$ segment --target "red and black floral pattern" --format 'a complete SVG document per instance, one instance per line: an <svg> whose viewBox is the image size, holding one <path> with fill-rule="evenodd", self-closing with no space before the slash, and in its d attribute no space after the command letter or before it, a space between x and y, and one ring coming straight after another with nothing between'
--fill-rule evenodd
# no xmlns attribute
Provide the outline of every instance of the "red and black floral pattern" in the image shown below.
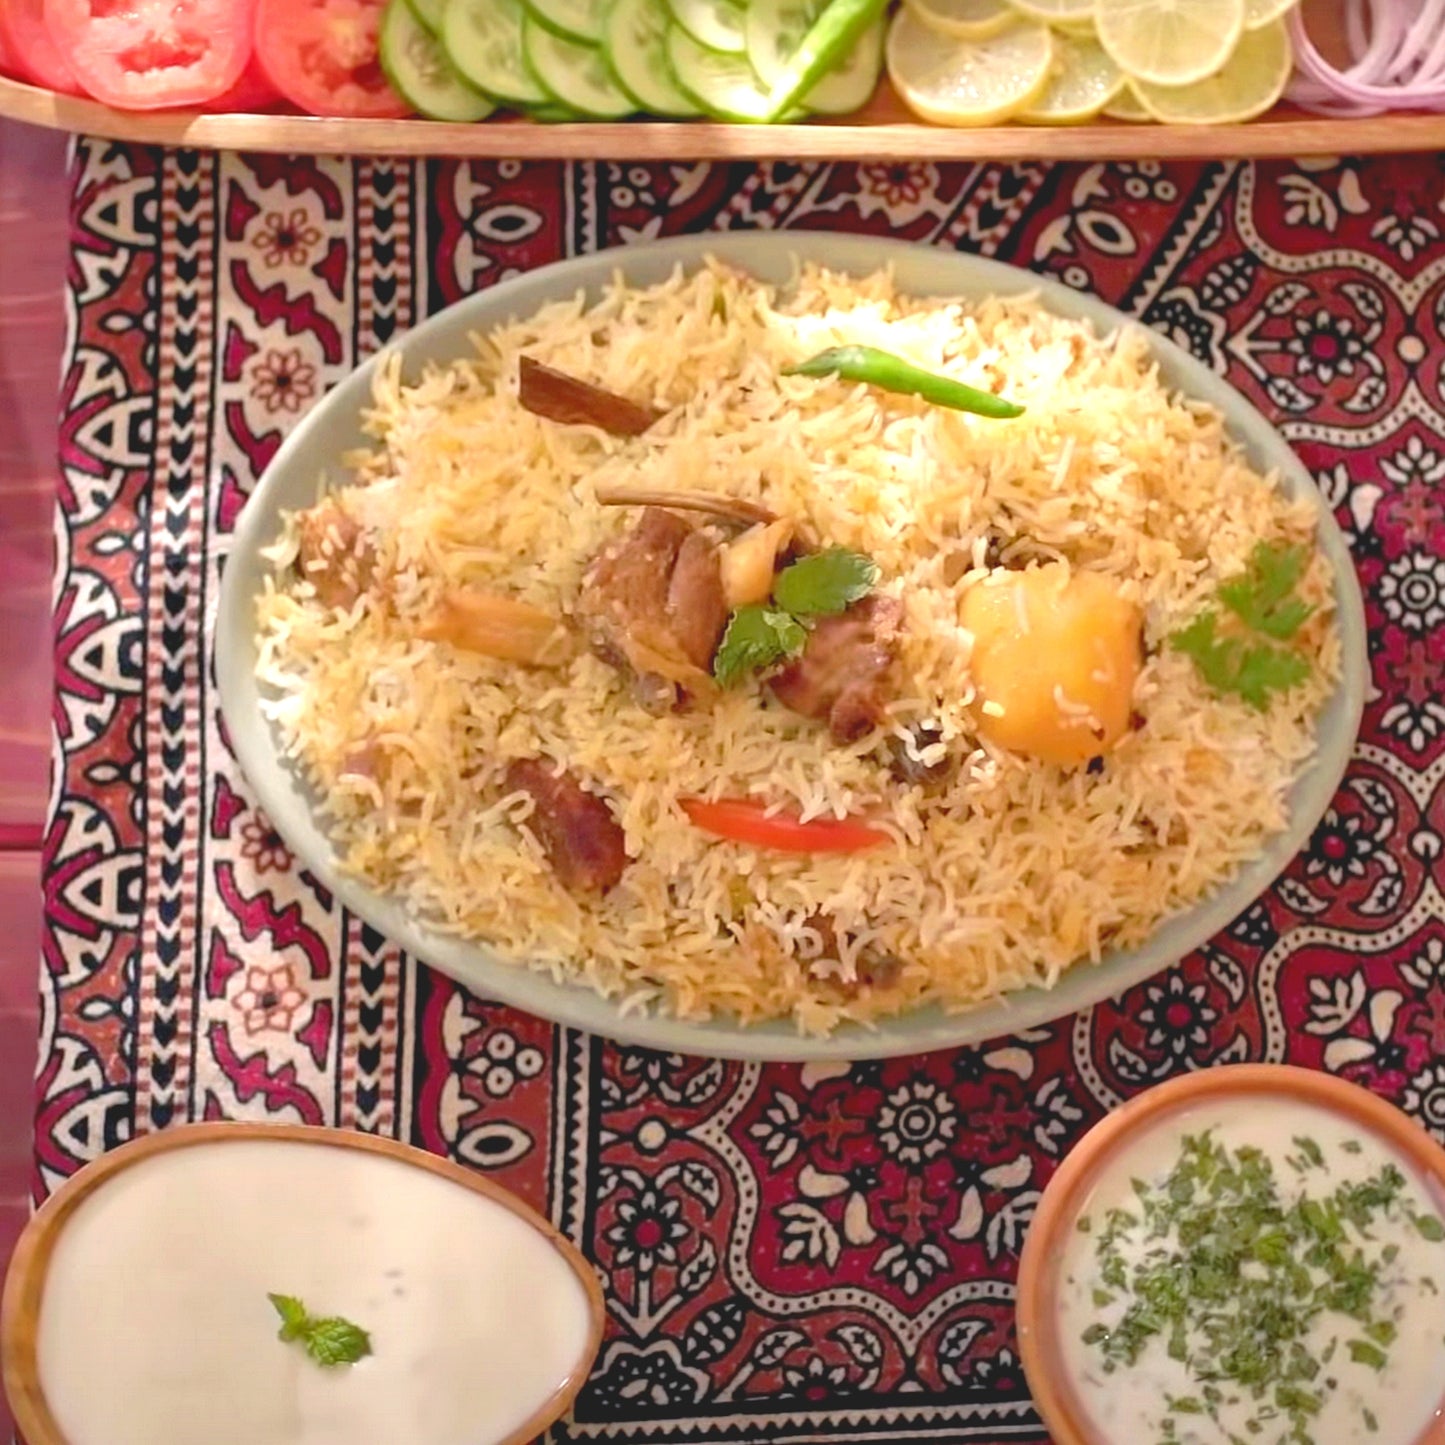
<svg viewBox="0 0 1445 1445"><path fill-rule="evenodd" d="M1339 1073L1398 1101L1445 1139L1445 913L1441 892L1445 734L1445 505L1445 218L1439 157L1238 165L542 165L215 157L79 142L73 164L72 339L65 381L55 646L57 778L46 848L45 1022L37 1095L37 1198L105 1147L182 1118L321 1121L397 1135L485 1170L554 1216L606 1277L610 1324L596 1370L556 1440L682 1442L837 1439L1039 1441L1012 1333L1013 1272L1039 1193L1076 1138L1120 1099L1174 1074L1234 1059L1286 1060ZM756 1067L613 1047L479 999L407 960L298 868L236 772L210 680L208 618L238 512L289 426L367 352L446 302L560 256L690 230L784 227L856 230L996 256L1092 290L1189 347L1273 418L1312 471L1351 540L1367 599L1373 678L1355 764L1314 838L1272 891L1181 966L1090 1012L974 1050L850 1066Z"/></svg>

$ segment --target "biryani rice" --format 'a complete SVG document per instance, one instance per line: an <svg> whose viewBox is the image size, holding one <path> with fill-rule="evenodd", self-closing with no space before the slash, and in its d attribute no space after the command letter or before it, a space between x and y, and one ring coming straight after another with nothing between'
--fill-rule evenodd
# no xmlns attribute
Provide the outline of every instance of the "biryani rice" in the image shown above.
<svg viewBox="0 0 1445 1445"><path fill-rule="evenodd" d="M404 385L395 356L379 368L366 430L375 441L336 496L375 539L378 582L348 611L324 608L294 570L295 526L273 553L275 571L260 602L260 676L286 752L316 791L345 870L403 901L429 924L640 1006L656 1003L683 1017L789 1018L811 1033L932 1002L963 1009L1145 939L1165 917L1215 889L1287 822L1287 789L1314 749L1316 718L1340 671L1328 568L1313 544L1314 506L1288 500L1232 446L1214 409L1167 393L1139 329L1102 336L1023 297L963 303L900 297L886 272L859 279L810 268L779 290L715 264L640 291L617 280L594 306L577 297L475 339L477 354ZM870 555L906 617L893 730L927 720L963 762L939 792L899 786L879 760L876 736L844 748L749 684L693 710L655 718L641 711L614 669L584 653L563 670L532 670L417 639L417 627L449 586L481 586L565 615L597 550L637 516L593 499L607 484L729 493L803 520L817 537ZM1133 703L1148 723L1124 737L1100 773L1053 768L979 744L961 594L985 576L988 541L1108 574L1146 613L1146 660ZM1262 712L1208 690L1190 660L1162 643L1203 608L1262 540L1311 544L1302 594L1317 607L1301 635L1312 676ZM560 886L523 821L531 805L501 785L508 760L543 754L610 797L632 861L605 899L576 898ZM678 800L746 796L813 817L866 815L895 841L857 855L787 855L722 841L690 825ZM782 369L832 345L875 345L1026 404L1021 419L992 421L842 382L781 376ZM668 413L639 439L537 418L516 401L520 352ZM903 961L892 988L858 986L855 965L864 950ZM819 912L835 920L840 956L820 959Z"/></svg>

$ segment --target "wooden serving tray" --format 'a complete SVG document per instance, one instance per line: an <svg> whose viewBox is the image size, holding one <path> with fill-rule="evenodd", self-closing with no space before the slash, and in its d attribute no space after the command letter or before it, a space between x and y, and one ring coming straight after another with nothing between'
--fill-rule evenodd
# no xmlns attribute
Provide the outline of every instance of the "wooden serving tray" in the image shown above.
<svg viewBox="0 0 1445 1445"><path fill-rule="evenodd" d="M537 159L680 160L1093 160L1150 158L1250 158L1445 150L1445 114L1394 114L1358 119L1322 118L1285 104L1246 125L1190 126L1104 122L1068 127L1008 125L967 130L918 123L884 79L869 106L847 117L791 125L755 126L716 123L646 121L543 124L510 117L463 125L422 120L354 120L283 114L204 114L173 112L126 112L0 78L0 116L49 128L147 144L274 153L412 155Z"/></svg>

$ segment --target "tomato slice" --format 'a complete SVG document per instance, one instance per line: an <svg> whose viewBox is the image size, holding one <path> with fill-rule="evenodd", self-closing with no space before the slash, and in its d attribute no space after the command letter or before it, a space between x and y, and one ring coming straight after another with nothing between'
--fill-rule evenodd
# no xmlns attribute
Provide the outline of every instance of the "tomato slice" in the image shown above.
<svg viewBox="0 0 1445 1445"><path fill-rule="evenodd" d="M779 814L768 815L765 804L747 799L725 799L714 801L683 799L682 806L693 825L723 838L763 848L796 853L848 853L860 851L888 841L890 834L852 819L819 818L804 822L794 816Z"/></svg>
<svg viewBox="0 0 1445 1445"><path fill-rule="evenodd" d="M96 99L120 109L139 110L200 105L227 91L239 79L251 52L249 6L240 0L44 0L46 22L51 38L71 60L80 83Z"/></svg>
<svg viewBox="0 0 1445 1445"><path fill-rule="evenodd" d="M380 63L378 45L384 0L260 0L255 31L257 54L264 72L278 91L299 108L314 115L365 118L396 118L409 114L409 107L391 88Z"/></svg>
<svg viewBox="0 0 1445 1445"><path fill-rule="evenodd" d="M57 92L79 95L82 90L73 68L51 37L45 23L43 0L0 0L0 64L26 82Z"/></svg>
<svg viewBox="0 0 1445 1445"><path fill-rule="evenodd" d="M270 82L253 53L237 83L205 105L207 110L222 112L252 112L272 109L282 100L280 93Z"/></svg>

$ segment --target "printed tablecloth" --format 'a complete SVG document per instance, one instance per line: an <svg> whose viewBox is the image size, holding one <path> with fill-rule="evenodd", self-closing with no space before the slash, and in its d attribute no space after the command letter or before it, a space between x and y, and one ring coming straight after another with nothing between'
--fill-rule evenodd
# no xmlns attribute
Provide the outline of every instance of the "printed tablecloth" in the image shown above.
<svg viewBox="0 0 1445 1445"><path fill-rule="evenodd" d="M1445 919L1442 915L1445 604L1445 159L1436 156L1259 165L539 164L221 157L84 140L75 145L55 630L57 768L47 846L36 1196L130 1136L194 1117L327 1123L393 1135L474 1165L549 1213L606 1277L610 1321L600 1360L558 1442L1039 1441L1010 1322L1017 1252L1042 1188L1074 1140L1118 1101L1165 1078L1222 1061L1284 1060L1341 1073L1399 1102L1445 1138ZM567 255L684 231L786 227L864 231L996 256L1092 290L1179 341L1242 389L1292 441L1347 529L1368 600L1373 680L1355 762L1325 821L1277 888L1182 966L1100 1008L983 1048L851 1066L756 1067L618 1047L478 999L402 955L295 865L230 758L209 661L210 621L236 515L290 425L363 357L429 312L517 272Z"/></svg>

